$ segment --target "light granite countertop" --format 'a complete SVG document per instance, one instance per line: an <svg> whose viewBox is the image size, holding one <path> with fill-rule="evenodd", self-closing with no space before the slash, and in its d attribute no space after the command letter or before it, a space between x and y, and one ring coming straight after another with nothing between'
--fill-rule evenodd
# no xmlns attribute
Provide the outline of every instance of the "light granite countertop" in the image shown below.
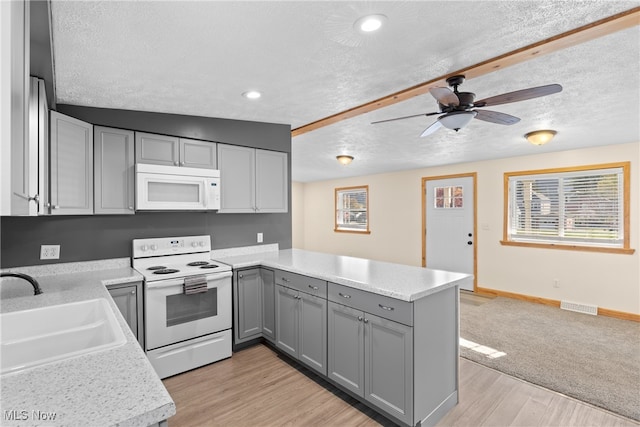
<svg viewBox="0 0 640 427"><path fill-rule="evenodd" d="M215 261L227 264L236 269L260 266L284 270L321 279L381 295L405 301L413 301L460 284L467 280L473 280L473 275L426 268L316 252L296 249L265 251L232 256L219 256L214 251L211 256ZM238 253L243 252L240 247Z"/></svg>
<svg viewBox="0 0 640 427"><path fill-rule="evenodd" d="M107 298L126 337L126 343L118 347L48 364L1 376L1 426L53 425L58 426L148 426L169 418L176 413L175 405L104 286L141 281L143 277L132 268L119 265L106 265L108 269L102 270L97 267L82 271L58 269L58 271L38 267L16 268L10 270L25 272L35 276L44 292L34 297L32 286L25 282L22 286L30 291L28 296L11 296L0 299L0 312L5 313L14 311L98 298ZM43 419L41 414L53 414L54 418Z"/></svg>

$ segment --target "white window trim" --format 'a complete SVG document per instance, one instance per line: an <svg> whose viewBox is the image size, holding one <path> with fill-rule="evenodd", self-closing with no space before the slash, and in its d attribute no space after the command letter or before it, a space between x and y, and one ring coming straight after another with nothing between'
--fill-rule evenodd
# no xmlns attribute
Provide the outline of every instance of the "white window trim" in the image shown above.
<svg viewBox="0 0 640 427"><path fill-rule="evenodd" d="M370 234L370 222L369 199L369 189L368 185L364 185L360 186L346 187L335 188L334 197L334 232L363 234ZM338 218L339 212L338 201L340 193L357 192L359 191L364 191L366 195L366 205L364 211L366 214L366 224L365 228L348 227L343 224L338 223Z"/></svg>

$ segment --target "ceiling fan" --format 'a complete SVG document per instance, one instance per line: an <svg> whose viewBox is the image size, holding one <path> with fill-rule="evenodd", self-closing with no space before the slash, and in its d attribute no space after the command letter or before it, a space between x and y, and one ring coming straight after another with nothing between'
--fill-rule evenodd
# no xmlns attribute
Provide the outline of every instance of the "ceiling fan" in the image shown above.
<svg viewBox="0 0 640 427"><path fill-rule="evenodd" d="M423 137L431 134L443 127L458 131L469 123L473 118L493 123L505 125L511 125L519 122L520 118L504 113L488 110L479 110L474 108L510 103L550 95L562 91L562 85L554 84L519 90L475 101L475 94L470 92L459 92L457 87L464 82L465 75L455 75L446 79L447 83L453 90L443 87L434 87L430 89L430 93L438 102L439 111L395 118L373 122L374 124L422 116L429 116L441 114L436 121L424 130L420 136Z"/></svg>

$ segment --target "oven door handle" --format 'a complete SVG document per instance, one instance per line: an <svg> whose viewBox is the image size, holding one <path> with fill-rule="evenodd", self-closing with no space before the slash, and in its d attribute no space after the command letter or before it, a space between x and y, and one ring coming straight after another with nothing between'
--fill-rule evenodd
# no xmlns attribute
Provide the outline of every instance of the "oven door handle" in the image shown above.
<svg viewBox="0 0 640 427"><path fill-rule="evenodd" d="M162 280L154 282L148 282L146 285L147 289L157 289L169 287L180 286L184 285L184 278L177 279L172 279ZM224 279L232 276L232 272L228 271L214 274L205 275L207 282L210 282Z"/></svg>

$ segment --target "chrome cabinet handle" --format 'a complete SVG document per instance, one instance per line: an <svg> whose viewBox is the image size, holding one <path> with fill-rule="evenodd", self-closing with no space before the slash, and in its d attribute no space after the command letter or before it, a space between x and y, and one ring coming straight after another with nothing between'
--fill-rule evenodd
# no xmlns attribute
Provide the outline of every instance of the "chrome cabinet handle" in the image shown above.
<svg viewBox="0 0 640 427"><path fill-rule="evenodd" d="M358 316L357 320L358 318L358 321L363 321L363 317L362 316Z"/></svg>
<svg viewBox="0 0 640 427"><path fill-rule="evenodd" d="M130 210L134 210L133 206L129 206L128 209Z"/></svg>
<svg viewBox="0 0 640 427"><path fill-rule="evenodd" d="M180 162L180 166L184 166L185 164L184 160L183 162Z"/></svg>
<svg viewBox="0 0 640 427"><path fill-rule="evenodd" d="M298 300L302 299L301 298L301 296L300 295L296 295L294 298Z"/></svg>
<svg viewBox="0 0 640 427"><path fill-rule="evenodd" d="M54 209L58 209L61 207L58 205L53 205L52 208Z"/></svg>
<svg viewBox="0 0 640 427"><path fill-rule="evenodd" d="M238 274L238 278L243 278L243 275L242 274Z"/></svg>
<svg viewBox="0 0 640 427"><path fill-rule="evenodd" d="M179 166L179 162L178 161L174 161L174 165L177 166Z"/></svg>
<svg viewBox="0 0 640 427"><path fill-rule="evenodd" d="M320 288L316 287L318 286L308 285L308 287L314 290L318 290Z"/></svg>
<svg viewBox="0 0 640 427"><path fill-rule="evenodd" d="M339 296L344 297L342 298L347 298L347 299L351 298L351 296L346 294L340 293L339 291Z"/></svg>
<svg viewBox="0 0 640 427"><path fill-rule="evenodd" d="M381 304L378 304L380 308L381 308L388 311L393 311L394 309L394 307L385 306Z"/></svg>
<svg viewBox="0 0 640 427"><path fill-rule="evenodd" d="M369 321L369 320L365 318L364 320L363 318L363 323L367 324Z"/></svg>
<svg viewBox="0 0 640 427"><path fill-rule="evenodd" d="M135 295L136 291L134 290L132 290L131 293L133 295Z"/></svg>
<svg viewBox="0 0 640 427"><path fill-rule="evenodd" d="M291 280L284 277L280 278L284 281L282 282L285 282L289 283L290 281Z"/></svg>

